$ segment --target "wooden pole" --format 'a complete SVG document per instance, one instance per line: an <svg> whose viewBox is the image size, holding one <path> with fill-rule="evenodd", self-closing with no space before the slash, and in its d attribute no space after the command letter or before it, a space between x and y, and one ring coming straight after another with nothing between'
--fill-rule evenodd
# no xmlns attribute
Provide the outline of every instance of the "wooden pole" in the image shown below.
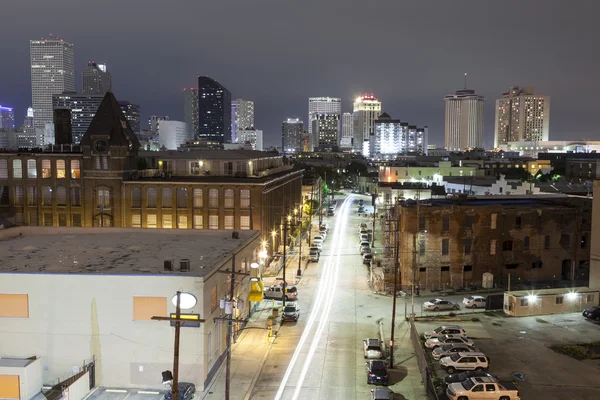
<svg viewBox="0 0 600 400"><path fill-rule="evenodd" d="M179 320L181 316L180 299L181 301L181 292L177 290L176 297L176 312L175 331L174 354L173 376L172 395L172 400L178 400L178 374L179 358L180 336L180 331L181 323Z"/></svg>
<svg viewBox="0 0 600 400"><path fill-rule="evenodd" d="M395 229L396 233L395 243L394 260L394 278L393 301L392 317L391 330L390 353L390 368L393 368L394 364L394 347L395 325L396 312L397 294L398 277L399 269L399 238L400 230L399 232L400 220L399 205L397 201L396 206L396 225Z"/></svg>
<svg viewBox="0 0 600 400"><path fill-rule="evenodd" d="M231 354L231 348L233 329L232 325L233 323L233 314L234 310L233 303L235 280L235 254L233 254L232 259L232 266L230 280L231 280L230 287L229 300L231 304L231 312L229 315L227 322L227 341L226 364L226 400L230 400L230 376Z"/></svg>

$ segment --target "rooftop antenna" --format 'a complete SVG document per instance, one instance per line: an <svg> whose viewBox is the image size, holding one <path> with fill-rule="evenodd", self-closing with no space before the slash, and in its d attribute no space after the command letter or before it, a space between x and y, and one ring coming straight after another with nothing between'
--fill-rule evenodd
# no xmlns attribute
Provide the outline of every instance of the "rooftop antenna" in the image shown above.
<svg viewBox="0 0 600 400"><path fill-rule="evenodd" d="M466 91L467 87L467 73L464 73L464 88Z"/></svg>

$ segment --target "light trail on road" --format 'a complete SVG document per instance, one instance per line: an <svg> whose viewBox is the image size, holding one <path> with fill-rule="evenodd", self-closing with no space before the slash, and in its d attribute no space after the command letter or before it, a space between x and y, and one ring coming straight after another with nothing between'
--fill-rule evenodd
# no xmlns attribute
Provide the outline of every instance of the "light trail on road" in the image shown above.
<svg viewBox="0 0 600 400"><path fill-rule="evenodd" d="M317 297L313 305L311 313L303 332L275 396L275 400L281 400L292 372L299 363L300 354L304 349L306 344L310 337L312 338L307 355L302 366L298 382L296 383L292 399L296 400L300 394L304 380L310 367L314 355L318 347L321 337L327 323L335 295L338 281L340 262L340 243L342 235L346 225L353 196L347 197L339 208L338 215L331 243L332 254L329 261L323 267L318 289Z"/></svg>

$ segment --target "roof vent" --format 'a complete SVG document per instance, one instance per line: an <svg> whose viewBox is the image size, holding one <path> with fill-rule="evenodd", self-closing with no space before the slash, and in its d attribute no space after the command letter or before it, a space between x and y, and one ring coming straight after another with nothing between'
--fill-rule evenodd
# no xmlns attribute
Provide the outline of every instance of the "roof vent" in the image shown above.
<svg viewBox="0 0 600 400"><path fill-rule="evenodd" d="M173 260L165 260L164 263L164 271L173 271Z"/></svg>
<svg viewBox="0 0 600 400"><path fill-rule="evenodd" d="M183 272L189 272L190 270L190 260L188 259L181 259L180 262L180 271Z"/></svg>
<svg viewBox="0 0 600 400"><path fill-rule="evenodd" d="M232 234L232 239L239 239L239 232L237 231L233 231Z"/></svg>

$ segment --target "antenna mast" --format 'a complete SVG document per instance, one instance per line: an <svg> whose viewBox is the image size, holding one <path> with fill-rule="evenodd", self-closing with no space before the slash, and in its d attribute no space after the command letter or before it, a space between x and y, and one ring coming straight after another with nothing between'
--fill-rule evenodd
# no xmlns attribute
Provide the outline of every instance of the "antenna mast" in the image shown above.
<svg viewBox="0 0 600 400"><path fill-rule="evenodd" d="M464 73L464 88L466 91L467 87L467 73Z"/></svg>

